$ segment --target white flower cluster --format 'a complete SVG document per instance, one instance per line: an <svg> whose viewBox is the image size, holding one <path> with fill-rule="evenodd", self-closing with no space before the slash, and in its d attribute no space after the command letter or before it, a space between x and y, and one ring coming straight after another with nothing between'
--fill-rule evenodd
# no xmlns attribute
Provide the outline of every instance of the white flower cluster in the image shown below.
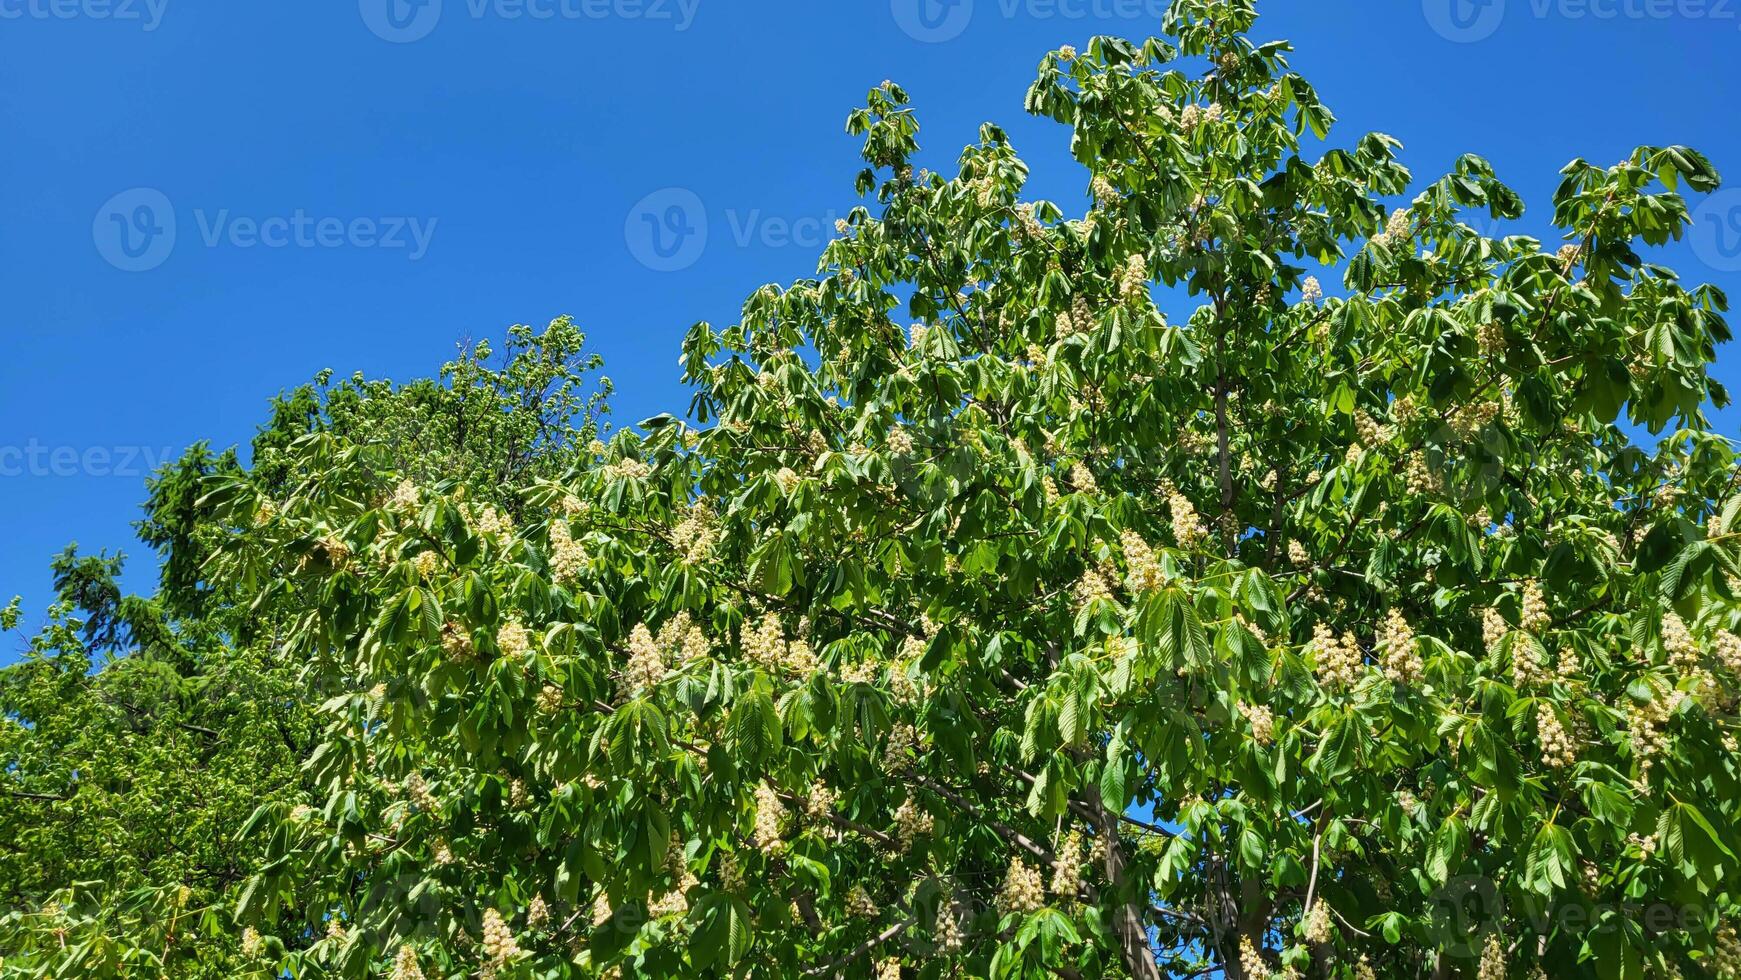
<svg viewBox="0 0 1741 980"><path fill-rule="evenodd" d="M527 917L527 924L530 929L541 930L549 923L550 917L549 907L541 895L535 895L528 904Z"/></svg>
<svg viewBox="0 0 1741 980"><path fill-rule="evenodd" d="M1113 600L1111 581L1117 578L1116 568L1109 568L1104 561L1100 567L1090 567L1086 569L1076 585L1074 591L1077 608L1083 608L1096 600Z"/></svg>
<svg viewBox="0 0 1741 980"><path fill-rule="evenodd" d="M688 892L699 884L698 879L685 868L675 887L655 901L649 907L650 914L656 918L686 915L689 909Z"/></svg>
<svg viewBox="0 0 1741 980"><path fill-rule="evenodd" d="M1082 842L1079 834L1071 832L1058 844L1052 864L1053 875L1050 884L1050 892L1068 901L1074 901L1083 887L1083 857Z"/></svg>
<svg viewBox="0 0 1741 980"><path fill-rule="evenodd" d="M897 810L894 816L897 830L897 838L904 850L911 850L919 836L930 836L934 830L934 816L917 806L914 800L910 795Z"/></svg>
<svg viewBox="0 0 1741 980"><path fill-rule="evenodd" d="M493 908L484 910L482 927L483 935L479 946L490 964L499 967L520 954L520 950L513 933L499 912Z"/></svg>
<svg viewBox="0 0 1741 980"><path fill-rule="evenodd" d="M1141 252L1130 254L1120 272L1118 286L1121 298L1127 303L1146 298L1149 294L1149 270L1146 258Z"/></svg>
<svg viewBox="0 0 1741 980"><path fill-rule="evenodd" d="M877 964L877 980L901 980L901 965L899 960L894 958L885 958Z"/></svg>
<svg viewBox="0 0 1741 980"><path fill-rule="evenodd" d="M886 444L889 451L898 456L909 456L913 454L914 448L914 443L910 434L902 426L893 426L887 435Z"/></svg>
<svg viewBox="0 0 1741 980"><path fill-rule="evenodd" d="M441 557L437 552L430 550L421 551L415 558L413 564L420 579L427 580L432 578L441 570Z"/></svg>
<svg viewBox="0 0 1741 980"><path fill-rule="evenodd" d="M957 911L947 900L939 905L933 935L935 944L939 952L946 954L957 953L964 947L965 939Z"/></svg>
<svg viewBox="0 0 1741 980"><path fill-rule="evenodd" d="M1502 355L1508 347L1504 330L1498 323L1488 322L1480 325L1477 329L1477 340L1478 348L1482 356L1491 358Z"/></svg>
<svg viewBox="0 0 1741 980"><path fill-rule="evenodd" d="M1489 607L1483 610L1482 628L1484 644L1490 649L1496 645L1511 632L1511 627L1496 608Z"/></svg>
<svg viewBox="0 0 1741 980"><path fill-rule="evenodd" d="M1346 632L1338 639L1325 624L1320 623L1315 628L1311 648L1314 658L1315 670L1321 683L1331 687L1346 688L1353 687L1359 680L1364 668L1364 656L1355 638Z"/></svg>
<svg viewBox="0 0 1741 980"><path fill-rule="evenodd" d="M883 768L890 772L897 772L905 768L910 753L917 748L916 732L911 726L898 725L891 731L883 756Z"/></svg>
<svg viewBox="0 0 1741 980"><path fill-rule="evenodd" d="M402 943L397 952L391 974L391 980L425 980L425 976L422 970L415 950L409 943Z"/></svg>
<svg viewBox="0 0 1741 980"><path fill-rule="evenodd" d="M1254 739L1261 745L1267 746L1273 744L1275 731L1275 723L1272 710L1265 706L1241 703L1237 708L1251 726Z"/></svg>
<svg viewBox="0 0 1741 980"><path fill-rule="evenodd" d="M474 530L481 536L496 538L504 538L513 534L513 523L511 517L498 511L493 505L486 505L475 521Z"/></svg>
<svg viewBox="0 0 1741 980"><path fill-rule="evenodd" d="M1381 665L1387 677L1395 683L1404 684L1418 683L1424 672L1424 664L1418 653L1416 637L1407 621L1397 609L1391 609L1388 614L1385 624L1379 635L1378 645L1381 653Z"/></svg>
<svg viewBox="0 0 1741 980"><path fill-rule="evenodd" d="M1138 595L1161 588L1165 583L1165 574L1150 545L1135 531L1127 530L1121 533L1121 544L1125 557L1128 570L1126 585L1131 594Z"/></svg>
<svg viewBox="0 0 1741 980"><path fill-rule="evenodd" d="M1737 931L1733 923L1725 922L1717 930L1711 966L1712 975L1723 980L1733 980L1741 977L1741 935Z"/></svg>
<svg viewBox="0 0 1741 980"><path fill-rule="evenodd" d="M1532 582L1524 586L1520 627L1524 631L1539 635L1548 629L1551 624L1551 618L1548 611L1543 592L1539 583Z"/></svg>
<svg viewBox="0 0 1741 980"><path fill-rule="evenodd" d="M1189 499L1169 483L1161 488L1166 496L1175 539L1181 548L1188 550L1194 549L1205 540L1208 534L1207 526Z"/></svg>
<svg viewBox="0 0 1741 980"><path fill-rule="evenodd" d="M1491 934L1488 938L1484 946L1478 969L1478 980L1504 980L1506 973L1506 952L1497 934Z"/></svg>
<svg viewBox="0 0 1741 980"><path fill-rule="evenodd" d="M524 626L516 620L512 620L499 628L496 639L499 648L506 657L519 658L525 656L531 649L530 635Z"/></svg>
<svg viewBox="0 0 1741 980"><path fill-rule="evenodd" d="M1533 646L1522 643L1515 643L1512 648L1512 670L1514 684L1520 689L1536 687L1552 683L1553 675L1536 654Z"/></svg>
<svg viewBox="0 0 1741 980"><path fill-rule="evenodd" d="M1628 711L1628 728L1631 733L1632 748L1640 770L1639 783L1646 783L1655 759L1667 747L1667 737L1663 729L1687 698L1685 692L1673 690L1660 693L1644 706L1630 705Z"/></svg>
<svg viewBox="0 0 1741 980"><path fill-rule="evenodd" d="M1692 671L1699 666L1700 654L1698 646L1684 620L1676 612L1670 611L1663 616L1662 627L1662 640L1669 665L1684 673Z"/></svg>
<svg viewBox="0 0 1741 980"><path fill-rule="evenodd" d="M1095 199L1104 204L1116 203L1121 200L1122 196L1110 179L1103 175L1095 175L1091 181L1090 187L1091 193Z"/></svg>
<svg viewBox="0 0 1741 980"><path fill-rule="evenodd" d="M1288 541L1288 553L1289 559L1294 565L1306 566L1311 564L1311 558L1309 553L1302 543L1295 538Z"/></svg>
<svg viewBox="0 0 1741 980"><path fill-rule="evenodd" d="M1240 961L1244 976L1250 980L1268 980L1271 974L1268 964L1249 937L1241 937L1240 944Z"/></svg>
<svg viewBox="0 0 1741 980"><path fill-rule="evenodd" d="M388 508L403 518L415 516L421 506L420 492L415 483L409 479L405 479L398 484L388 503Z"/></svg>
<svg viewBox="0 0 1741 980"><path fill-rule="evenodd" d="M1465 441L1492 423L1501 413L1503 406L1499 401L1487 400L1463 404L1454 409L1447 420L1447 424L1456 437Z"/></svg>
<svg viewBox="0 0 1741 980"><path fill-rule="evenodd" d="M709 645L705 635L686 609L663 624L657 636L657 643L660 649L674 655L678 663L689 663L704 657L708 654Z"/></svg>
<svg viewBox="0 0 1741 980"><path fill-rule="evenodd" d="M777 671L786 658L787 652L783 627L776 615L769 613L762 616L754 630L746 630L743 637L745 652L750 661L771 671Z"/></svg>
<svg viewBox="0 0 1741 980"><path fill-rule="evenodd" d="M1354 980L1377 980L1375 971L1367 957L1363 954L1360 959L1356 964L1353 972Z"/></svg>
<svg viewBox="0 0 1741 980"><path fill-rule="evenodd" d="M1404 477L1407 491L1413 496L1431 496L1443 493L1444 485L1442 476L1430 466L1423 452L1410 453L1405 462Z"/></svg>
<svg viewBox="0 0 1741 980"><path fill-rule="evenodd" d="M470 660L474 652L472 640L469 632L459 623L450 621L444 624L441 635L443 651L450 661L459 662Z"/></svg>
<svg viewBox="0 0 1741 980"><path fill-rule="evenodd" d="M1565 729L1553 708L1546 703L1538 704L1537 715L1537 730L1544 762L1553 768L1564 768L1575 764L1577 757L1576 744Z"/></svg>
<svg viewBox="0 0 1741 980"><path fill-rule="evenodd" d="M1741 638L1731 631L1723 630L1717 632L1713 642L1714 653L1719 663L1731 673L1741 675Z"/></svg>
<svg viewBox="0 0 1741 980"><path fill-rule="evenodd" d="M608 479L620 479L643 480L652 475L652 468L639 460L626 458L606 466L602 471Z"/></svg>
<svg viewBox="0 0 1741 980"><path fill-rule="evenodd" d="M1094 494L1099 492L1098 484L1091 470L1082 461L1073 464L1069 472L1068 482L1077 493Z"/></svg>
<svg viewBox="0 0 1741 980"><path fill-rule="evenodd" d="M622 677L622 690L625 695L632 695L656 686L666 678L667 668L663 654L651 633L643 623L632 628L629 644L629 658Z"/></svg>
<svg viewBox="0 0 1741 980"><path fill-rule="evenodd" d="M1302 302L1315 306L1321 302L1324 295L1320 281L1314 276L1307 276L1302 285Z"/></svg>
<svg viewBox="0 0 1741 980"><path fill-rule="evenodd" d="M263 940L258 931L253 926L244 928L240 941L241 954L248 959L258 958L263 952Z"/></svg>
<svg viewBox="0 0 1741 980"><path fill-rule="evenodd" d="M412 773L406 778L404 787L407 797L418 810L425 813L434 813L438 808L438 802L422 775L418 773Z"/></svg>
<svg viewBox="0 0 1741 980"><path fill-rule="evenodd" d="M574 583L591 560L584 547L573 540L571 530L566 520L559 520L552 522L549 534L551 549L551 568L558 583Z"/></svg>
<svg viewBox="0 0 1741 980"><path fill-rule="evenodd" d="M888 666L887 683L889 694L899 704L910 704L918 699L920 691L918 685L911 674L907 663L897 662ZM922 641L910 636L908 641L922 645ZM909 644L903 642L903 653Z"/></svg>
<svg viewBox="0 0 1741 980"><path fill-rule="evenodd" d="M786 809L777 792L768 783L763 782L756 789L756 813L752 838L759 849L766 855L772 857L783 852L786 845L782 835L782 827L786 814Z"/></svg>
<svg viewBox="0 0 1741 980"><path fill-rule="evenodd" d="M684 520L675 526L671 533L671 544L680 556L679 560L686 565L703 564L711 558L718 542L717 520L712 510L704 501L699 500L690 506Z"/></svg>
<svg viewBox="0 0 1741 980"><path fill-rule="evenodd" d="M537 709L544 714L554 714L560 710L564 702L564 691L559 687L552 684L546 684L541 688L537 701Z"/></svg>
<svg viewBox="0 0 1741 980"><path fill-rule="evenodd" d="M722 852L719 856L717 874L721 888L726 891L735 893L741 891L744 885L743 870L734 852Z"/></svg>
<svg viewBox="0 0 1741 980"><path fill-rule="evenodd" d="M1385 230L1375 235L1372 240L1376 245L1386 245L1407 240L1412 235L1412 224L1407 210L1399 208L1393 211L1388 220Z"/></svg>
<svg viewBox="0 0 1741 980"><path fill-rule="evenodd" d="M789 467L782 467L775 475L774 480L784 495L789 496L795 493L801 481L799 475Z"/></svg>
<svg viewBox="0 0 1741 980"><path fill-rule="evenodd" d="M1304 920L1304 937L1307 942L1316 945L1328 943L1333 939L1333 930L1330 913L1327 904L1320 899L1314 903Z"/></svg>
<svg viewBox="0 0 1741 980"><path fill-rule="evenodd" d="M806 796L804 811L807 817L814 821L825 821L831 816L835 805L836 793L820 779L813 782Z"/></svg>
<svg viewBox="0 0 1741 980"><path fill-rule="evenodd" d="M846 898L846 909L849 915L860 918L873 919L879 915L879 908L877 904L868 894L863 886L855 884L850 889Z"/></svg>
<svg viewBox="0 0 1741 980"><path fill-rule="evenodd" d="M998 907L1003 913L1025 915L1041 908L1045 903L1045 894L1040 872L1018 857L1012 857L1004 884L998 897Z"/></svg>

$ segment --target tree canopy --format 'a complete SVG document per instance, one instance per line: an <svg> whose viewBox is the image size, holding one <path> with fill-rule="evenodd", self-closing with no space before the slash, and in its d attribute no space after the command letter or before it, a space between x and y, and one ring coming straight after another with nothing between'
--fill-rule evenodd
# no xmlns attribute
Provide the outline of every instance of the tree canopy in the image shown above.
<svg viewBox="0 0 1741 980"><path fill-rule="evenodd" d="M1643 146L1611 167L1572 161L1552 202L1559 241L1487 234L1524 204L1477 155L1419 186L1384 134L1330 141L1332 114L1287 63L1288 44L1253 42L1254 0L1175 0L1156 39L1101 38L1044 57L1026 108L1067 126L1087 183L1085 209L1023 198L1027 169L1001 129L988 123L950 176L914 168L918 119L899 85L882 83L847 123L864 144L863 205L842 221L813 278L755 290L732 326L695 325L681 347L691 407L598 439L577 335L564 319L541 336L561 353L482 385L464 364L441 384L305 389L281 400L252 467L195 460L159 537L185 611L216 623L223 668L296 678L312 736L292 792L271 794L237 832L250 873L225 891L236 920L223 954L261 977L1272 977L1735 976L1741 968L1741 764L1735 740L1741 691L1741 467L1705 413L1729 398L1708 371L1728 333L1725 296L1648 258L1688 226L1686 193L1715 190L1718 174L1694 149ZM90 641L68 622L13 682L103 685L72 653ZM65 970L44 911L12 915L0 936L32 935L21 970ZM38 753L54 727L10 701L9 759ZM79 961L91 975L128 975L121 940ZM26 807L0 814L8 843L44 819Z"/></svg>

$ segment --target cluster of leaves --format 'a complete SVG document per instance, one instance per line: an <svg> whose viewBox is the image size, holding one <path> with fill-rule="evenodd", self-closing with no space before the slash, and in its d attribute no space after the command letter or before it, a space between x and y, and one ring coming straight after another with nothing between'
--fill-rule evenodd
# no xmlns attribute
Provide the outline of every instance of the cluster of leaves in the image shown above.
<svg viewBox="0 0 1741 980"><path fill-rule="evenodd" d="M0 671L0 858L5 890L0 926L0 974L7 976L159 976L229 978L260 971L263 943L233 916L240 889L265 865L264 843L240 833L249 816L263 801L292 805L310 794L301 769L318 742L315 710L330 691L283 649L281 617L296 614L249 581L213 581L205 571L213 543L226 538L205 497L213 481L248 480L266 494L280 493L296 475L281 459L281 449L313 431L366 444L419 474L452 473L486 495L517 501L540 475L563 472L599 429L609 380L590 381L598 358L582 353L584 338L563 318L541 332L513 327L498 367L486 343L465 351L434 380L400 387L359 378L333 388L324 377L279 399L253 444L254 468L245 470L234 452L216 454L199 444L152 479L139 534L163 555L160 589L153 599L125 596L118 584L123 559L66 552L52 566L59 600L16 664ZM17 599L0 614L0 630L16 630L23 618ZM289 937L293 947L321 937Z"/></svg>
<svg viewBox="0 0 1741 980"><path fill-rule="evenodd" d="M231 977L248 967L238 953L232 906L234 890L259 868L253 854L235 847L246 816L263 800L293 800L304 795L297 768L318 734L293 673L255 653L229 650L218 635L194 621L171 629L157 604L119 595L119 559L77 558L70 550L56 565L60 600L18 664L0 671L0 749L6 777L0 796L0 949L6 975Z"/></svg>

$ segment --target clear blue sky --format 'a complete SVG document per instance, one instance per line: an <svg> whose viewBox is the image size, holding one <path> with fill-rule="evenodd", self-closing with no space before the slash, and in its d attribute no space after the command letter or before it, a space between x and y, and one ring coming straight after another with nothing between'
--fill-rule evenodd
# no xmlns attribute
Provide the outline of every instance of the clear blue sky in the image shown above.
<svg viewBox="0 0 1741 980"><path fill-rule="evenodd" d="M1022 94L1045 50L1099 33L1145 36L1159 20L1155 0L832 0L480 0L265 3L230 0L0 0L0 378L0 599L22 592L34 624L49 596L47 560L69 542L132 553L131 587L149 590L154 572L131 532L148 467L197 439L245 445L272 394L325 368L405 379L433 372L461 337L500 337L504 326L573 313L608 360L620 422L687 405L675 368L678 340L695 319L727 322L754 286L808 275L831 217L852 207L857 143L843 134L844 117L884 77L904 83L921 113L924 163L946 171L983 120L1003 123L1035 170L1033 192L1079 208L1085 181L1067 155L1066 130L1022 114ZM1636 144L1683 142L1702 149L1741 186L1741 128L1735 125L1741 0L1267 0L1258 34L1296 42L1295 63L1340 115L1339 143L1376 128L1400 137L1417 178L1432 179L1466 150L1485 154L1532 205L1521 230L1542 233L1558 168L1576 155L1609 165ZM1741 295L1741 195L1715 202L1707 246L1668 249L1669 264ZM665 256L641 218L684 203L708 222L707 244ZM1719 374L1741 381L1741 356L1729 351Z"/></svg>

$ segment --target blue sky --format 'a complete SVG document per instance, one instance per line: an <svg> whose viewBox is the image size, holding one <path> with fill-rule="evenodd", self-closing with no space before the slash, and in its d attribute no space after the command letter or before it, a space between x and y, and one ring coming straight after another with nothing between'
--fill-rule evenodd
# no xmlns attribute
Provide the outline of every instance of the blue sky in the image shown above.
<svg viewBox="0 0 1741 980"><path fill-rule="evenodd" d="M855 206L856 143L842 133L846 114L884 77L906 85L920 111L924 164L947 171L983 120L1003 123L1035 170L1031 192L1080 208L1086 181L1067 155L1067 130L1021 112L1022 94L1045 50L1103 32L1144 37L1158 22L1160 0L664 0L372 0L305 3L204 0L0 0L0 327L8 343L0 368L0 599L21 592L34 624L50 594L46 562L69 542L133 554L132 588L151 588L150 558L131 536L147 470L195 440L245 445L272 395L325 369L404 379L433 372L461 338L500 337L506 325L574 314L618 381L618 421L686 406L675 365L679 338L699 318L726 324L754 286L807 275L834 216ZM1463 151L1485 154L1532 206L1519 230L1544 233L1558 168L1576 155L1609 165L1638 143L1685 143L1702 149L1741 186L1741 129L1734 125L1741 0L1266 0L1258 35L1295 41L1294 62L1339 114L1338 143L1375 128L1399 137L1418 179L1437 177ZM1703 240L1665 250L1668 264L1741 295L1741 189L1705 206ZM672 210L700 235L651 237ZM1718 373L1741 381L1741 356L1728 351Z"/></svg>

